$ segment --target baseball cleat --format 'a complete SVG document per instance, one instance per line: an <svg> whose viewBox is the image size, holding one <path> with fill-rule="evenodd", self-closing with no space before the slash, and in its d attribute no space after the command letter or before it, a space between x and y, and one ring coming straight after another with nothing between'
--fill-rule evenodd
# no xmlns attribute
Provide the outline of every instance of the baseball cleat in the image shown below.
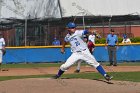
<svg viewBox="0 0 140 93"><path fill-rule="evenodd" d="M104 78L108 81L109 81L114 77L112 76L106 75Z"/></svg>
<svg viewBox="0 0 140 93"><path fill-rule="evenodd" d="M73 72L78 73L80 72L80 70L76 70Z"/></svg>
<svg viewBox="0 0 140 93"><path fill-rule="evenodd" d="M51 78L53 79L58 79L59 77L60 76L56 75Z"/></svg>

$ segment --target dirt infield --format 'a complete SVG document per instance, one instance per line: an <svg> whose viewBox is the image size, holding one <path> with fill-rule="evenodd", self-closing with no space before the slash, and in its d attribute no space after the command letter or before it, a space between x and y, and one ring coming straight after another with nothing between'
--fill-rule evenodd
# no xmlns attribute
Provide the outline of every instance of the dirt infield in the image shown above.
<svg viewBox="0 0 140 93"><path fill-rule="evenodd" d="M36 75L51 74L56 74L59 68L60 67L49 67L47 68L9 68L9 71L2 71L0 72L0 76L14 76L21 75L19 76L24 75ZM125 72L136 71L140 71L140 66L119 66L115 67L111 66L104 66L104 69L108 72ZM91 68L90 66L82 66L81 68L81 72L85 73L92 72L97 72L95 68ZM67 71L64 73L73 73L76 68L77 67L72 67Z"/></svg>
<svg viewBox="0 0 140 93"><path fill-rule="evenodd" d="M124 81L115 81L107 82L103 80L97 80L79 79L58 79L40 78L31 78L29 79L18 79L14 80L0 81L0 93L140 93L140 83ZM9 71L2 71L0 72L0 76L8 76L27 75L32 75L51 74L56 74L59 67L50 67L46 68L9 68ZM112 71L117 72L124 71L122 72L133 71L140 71L140 66L122 66L112 67L104 66L107 72L112 72ZM82 66L81 68L81 72L83 73L96 72L96 70L88 66ZM73 73L75 69L75 67L71 67L66 73Z"/></svg>

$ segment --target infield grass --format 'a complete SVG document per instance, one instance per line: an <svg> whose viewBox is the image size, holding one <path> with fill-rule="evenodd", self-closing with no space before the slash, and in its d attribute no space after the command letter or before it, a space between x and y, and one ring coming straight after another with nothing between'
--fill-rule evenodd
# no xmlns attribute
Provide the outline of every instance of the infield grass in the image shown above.
<svg viewBox="0 0 140 93"><path fill-rule="evenodd" d="M3 63L2 68L28 68L41 67L57 67L62 66L60 65L64 63L62 62L60 63L32 63L24 64L26 63L16 64L4 64ZM128 63L124 62L122 63L118 63L119 66L140 66L140 62L126 62ZM110 63L106 62L101 62L102 65L107 65ZM86 63L83 63L81 64L82 66L87 65Z"/></svg>
<svg viewBox="0 0 140 93"><path fill-rule="evenodd" d="M20 64L3 64L2 67L5 68L28 68L41 67L58 67L63 63L32 63L24 64L26 63L22 63Z"/></svg>
<svg viewBox="0 0 140 93"><path fill-rule="evenodd" d="M112 72L108 74L113 75L114 79L113 77L113 80L126 81L140 82L140 72ZM61 78L76 79L80 78L81 79L87 79L96 80L105 79L98 73L80 73L76 74L63 74ZM18 79L33 78L49 78L54 75L50 74L47 74L49 75L35 75L21 76L0 76L0 81L10 80L14 79Z"/></svg>
<svg viewBox="0 0 140 93"><path fill-rule="evenodd" d="M111 72L108 74L113 76L113 80L127 81L140 82L140 72ZM63 77L74 78L91 79L95 80L102 79L104 78L98 73L82 73L80 74L71 74L63 75Z"/></svg>
<svg viewBox="0 0 140 93"><path fill-rule="evenodd" d="M140 82L140 72L110 72L109 74L114 76L113 80L127 81ZM2 68L28 68L43 67L58 67L63 63L31 63L27 64L4 64L3 63ZM103 79L103 77L98 73L80 73L78 74L65 74L61 77L64 78L64 77L68 78L75 78L90 79ZM36 75L20 76L0 76L0 81L15 79L33 78L47 78L53 76L50 74L48 75ZM140 62L129 62L127 63L123 62L125 63L120 63L117 65L122 66L140 66ZM102 65L107 65L110 63L104 62L103 61ZM87 65L86 63L82 63L82 65Z"/></svg>

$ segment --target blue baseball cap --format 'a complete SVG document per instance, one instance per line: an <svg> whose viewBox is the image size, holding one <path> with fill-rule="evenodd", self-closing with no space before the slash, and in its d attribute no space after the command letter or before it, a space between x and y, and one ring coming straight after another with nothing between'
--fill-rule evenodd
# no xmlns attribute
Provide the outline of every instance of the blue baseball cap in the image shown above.
<svg viewBox="0 0 140 93"><path fill-rule="evenodd" d="M68 28L75 28L76 26L76 24L72 22L69 22L67 25Z"/></svg>

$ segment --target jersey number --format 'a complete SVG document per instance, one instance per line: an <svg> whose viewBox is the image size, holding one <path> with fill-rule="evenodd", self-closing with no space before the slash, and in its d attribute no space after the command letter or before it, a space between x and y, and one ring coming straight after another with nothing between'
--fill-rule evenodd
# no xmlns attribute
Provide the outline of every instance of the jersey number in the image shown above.
<svg viewBox="0 0 140 93"><path fill-rule="evenodd" d="M81 44L78 42L79 41L75 42L76 46L79 46Z"/></svg>

